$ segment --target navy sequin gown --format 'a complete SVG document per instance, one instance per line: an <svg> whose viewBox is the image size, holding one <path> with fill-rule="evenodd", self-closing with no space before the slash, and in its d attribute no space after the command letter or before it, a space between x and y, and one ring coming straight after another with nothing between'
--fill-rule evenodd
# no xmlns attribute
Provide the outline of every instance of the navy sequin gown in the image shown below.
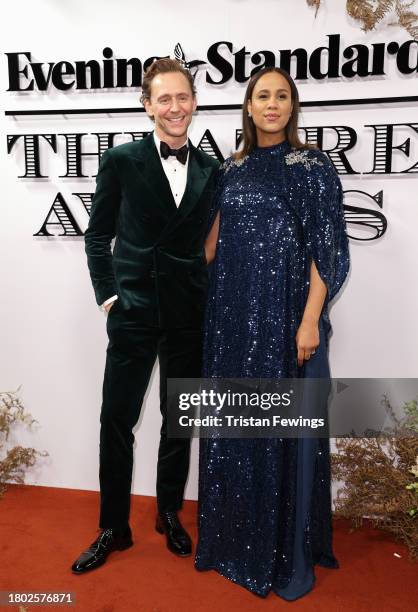
<svg viewBox="0 0 418 612"><path fill-rule="evenodd" d="M278 145L256 149L241 161L227 160L221 168L213 215L220 209L220 225L216 256L212 270L206 318L203 377L252 378L329 377L327 346L329 330L328 303L340 289L348 272L349 259L343 212L341 183L326 155L317 150L294 150L287 141ZM216 439L200 439L199 484L199 535L195 564L198 570L214 569L224 576L262 597L271 591L288 600L296 599L311 590L315 580L313 566L338 567L332 548L329 443L327 439ZM320 321L320 346L302 368L298 368L295 338L305 306L309 288L310 263L313 259L328 291Z"/></svg>

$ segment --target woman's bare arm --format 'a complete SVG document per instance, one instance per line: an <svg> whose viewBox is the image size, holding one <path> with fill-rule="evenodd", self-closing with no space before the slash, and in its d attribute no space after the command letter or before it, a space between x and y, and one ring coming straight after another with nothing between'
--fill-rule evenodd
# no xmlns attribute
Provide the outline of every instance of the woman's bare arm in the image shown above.
<svg viewBox="0 0 418 612"><path fill-rule="evenodd" d="M216 252L216 246L219 232L219 228L220 212L218 211L212 226L205 243L205 251L206 259L208 264L214 260Z"/></svg>
<svg viewBox="0 0 418 612"><path fill-rule="evenodd" d="M298 362L299 368L303 363L304 359L309 359L312 353L319 345L319 329L318 324L327 292L327 288L320 276L314 262L312 260L310 272L310 286L308 296L300 326L296 335L296 341L298 353Z"/></svg>

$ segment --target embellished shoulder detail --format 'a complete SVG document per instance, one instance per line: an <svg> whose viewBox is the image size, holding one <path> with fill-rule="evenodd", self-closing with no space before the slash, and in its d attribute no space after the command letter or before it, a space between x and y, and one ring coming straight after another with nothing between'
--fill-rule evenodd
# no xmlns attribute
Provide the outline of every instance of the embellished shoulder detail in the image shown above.
<svg viewBox="0 0 418 612"><path fill-rule="evenodd" d="M229 158L222 164L221 169L226 173L231 169L234 167L239 167L245 162L248 157L248 155L244 157L237 160L233 157L232 156Z"/></svg>
<svg viewBox="0 0 418 612"><path fill-rule="evenodd" d="M287 165L302 164L307 170L311 170L312 166L315 165L323 166L324 164L319 155L316 154L317 152L306 149L304 150L300 150L293 148L289 153L285 155L285 161Z"/></svg>

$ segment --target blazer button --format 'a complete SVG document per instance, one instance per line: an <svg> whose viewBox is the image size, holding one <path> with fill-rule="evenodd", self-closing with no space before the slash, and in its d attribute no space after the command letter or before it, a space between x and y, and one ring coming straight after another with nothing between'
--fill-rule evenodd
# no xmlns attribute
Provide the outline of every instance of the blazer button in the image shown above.
<svg viewBox="0 0 418 612"><path fill-rule="evenodd" d="M150 270L150 274L149 272L151 278L155 278L156 276L156 274L154 270L152 270L151 272Z"/></svg>

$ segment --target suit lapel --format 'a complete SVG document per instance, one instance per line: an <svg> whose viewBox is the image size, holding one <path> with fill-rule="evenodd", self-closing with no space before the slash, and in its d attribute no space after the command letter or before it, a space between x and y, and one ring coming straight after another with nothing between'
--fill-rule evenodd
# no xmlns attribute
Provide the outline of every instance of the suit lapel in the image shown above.
<svg viewBox="0 0 418 612"><path fill-rule="evenodd" d="M186 188L182 199L179 206L179 213L184 217L189 213L199 200L202 193L211 174L211 166L201 166L199 163L197 149L189 142L190 154Z"/></svg>
<svg viewBox="0 0 418 612"><path fill-rule="evenodd" d="M159 154L155 146L153 135L151 134L141 142L135 157L135 162L142 179L158 201L168 217L167 224L163 230L159 239L160 241L179 224L193 209L198 202L212 171L212 166L204 164L198 150L192 144L189 139L189 159L186 188L178 209L177 207L169 183L162 166Z"/></svg>
<svg viewBox="0 0 418 612"><path fill-rule="evenodd" d="M198 150L189 141L190 153L186 189L177 211L169 221L160 236L159 241L164 240L166 236L174 230L193 209L197 204L210 176L212 171L212 167L199 164L200 159Z"/></svg>
<svg viewBox="0 0 418 612"><path fill-rule="evenodd" d="M155 146L153 135L151 134L141 142L141 148L138 153L136 159L136 165L140 173L142 178L161 205L167 212L172 214L177 211L176 204L169 183L162 166L159 154Z"/></svg>

